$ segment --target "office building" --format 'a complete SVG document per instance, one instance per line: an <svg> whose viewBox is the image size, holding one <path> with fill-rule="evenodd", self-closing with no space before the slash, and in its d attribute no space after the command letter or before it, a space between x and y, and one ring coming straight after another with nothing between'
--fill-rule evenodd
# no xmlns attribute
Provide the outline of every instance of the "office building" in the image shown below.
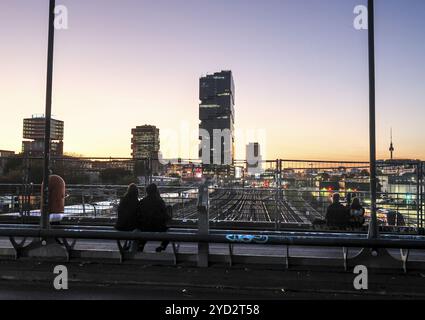
<svg viewBox="0 0 425 320"><path fill-rule="evenodd" d="M4 150L0 150L0 176L4 174L4 169L9 159L15 156L15 152L13 151ZM1 207L0 209L1 211Z"/></svg>
<svg viewBox="0 0 425 320"><path fill-rule="evenodd" d="M154 126L145 125L143 126L138 126L132 129L132 141L131 139L132 157L135 159L158 159L159 155L160 144L159 135L159 129Z"/></svg>
<svg viewBox="0 0 425 320"><path fill-rule="evenodd" d="M3 157L13 157L15 156L15 152L13 151L4 150L0 150L0 158Z"/></svg>
<svg viewBox="0 0 425 320"><path fill-rule="evenodd" d="M23 119L23 134L22 151L24 155L33 156L43 156L44 154L45 121L45 116L32 116L34 117ZM51 119L51 156L63 156L64 122L56 119Z"/></svg>
<svg viewBox="0 0 425 320"><path fill-rule="evenodd" d="M232 166L234 159L234 115L235 93L233 77L231 71L222 71L200 78L199 100L200 98L199 113L200 124L199 126L200 132L199 137L201 141L199 155L204 165Z"/></svg>
<svg viewBox="0 0 425 320"><path fill-rule="evenodd" d="M137 159L144 160L149 159L148 163L147 161L138 161L136 165L136 172L139 174L143 174L147 175L158 174L160 168L159 157L160 144L159 133L159 129L154 126L148 125L143 125L132 129L132 137L131 141L132 155L133 159Z"/></svg>

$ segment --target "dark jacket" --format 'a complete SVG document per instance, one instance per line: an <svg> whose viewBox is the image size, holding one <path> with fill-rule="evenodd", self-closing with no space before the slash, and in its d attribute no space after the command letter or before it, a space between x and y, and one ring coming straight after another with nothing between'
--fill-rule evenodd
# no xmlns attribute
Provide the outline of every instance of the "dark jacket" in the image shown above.
<svg viewBox="0 0 425 320"><path fill-rule="evenodd" d="M165 232L167 229L167 223L171 218L168 214L166 206L164 202L161 197L157 196L147 196L140 201L140 215L138 225L139 223L139 229L146 232Z"/></svg>
<svg viewBox="0 0 425 320"><path fill-rule="evenodd" d="M387 214L387 224L390 226L405 226L405 221L403 216L401 213L394 211L389 211Z"/></svg>
<svg viewBox="0 0 425 320"><path fill-rule="evenodd" d="M337 227L346 227L349 225L349 221L350 217L349 211L345 206L340 203L334 203L329 206L327 210L326 217L327 224L328 226Z"/></svg>
<svg viewBox="0 0 425 320"><path fill-rule="evenodd" d="M118 218L116 223L115 228L120 231L132 231L138 228L138 218L140 214L140 205L138 199L131 199L121 198L118 208Z"/></svg>
<svg viewBox="0 0 425 320"><path fill-rule="evenodd" d="M350 221L354 227L360 227L364 224L365 220L364 214L365 216L365 210L361 205L359 206L351 205L350 210Z"/></svg>

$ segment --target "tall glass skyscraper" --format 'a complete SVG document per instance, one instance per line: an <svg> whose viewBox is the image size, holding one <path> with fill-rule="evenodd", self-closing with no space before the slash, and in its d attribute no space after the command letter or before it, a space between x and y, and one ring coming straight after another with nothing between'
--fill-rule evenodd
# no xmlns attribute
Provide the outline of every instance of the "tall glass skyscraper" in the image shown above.
<svg viewBox="0 0 425 320"><path fill-rule="evenodd" d="M200 78L200 88L199 93L200 103L199 107L200 131L199 137L201 141L199 155L204 164L223 165L232 165L234 161L234 115L235 93L233 77L231 71L222 71Z"/></svg>

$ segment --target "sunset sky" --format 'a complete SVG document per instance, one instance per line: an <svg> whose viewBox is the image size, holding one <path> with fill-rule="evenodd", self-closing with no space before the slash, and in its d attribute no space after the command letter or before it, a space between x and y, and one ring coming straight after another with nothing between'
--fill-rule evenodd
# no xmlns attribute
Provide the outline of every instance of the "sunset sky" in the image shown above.
<svg viewBox="0 0 425 320"><path fill-rule="evenodd" d="M256 138L254 132L265 132L266 141L264 158L368 160L368 98L367 31L359 31L353 28L354 6L367 3L361 0L56 0L69 9L69 29L56 31L53 100L53 115L65 122L64 151L91 156L130 156L131 127L145 124L157 125L161 131L161 149L165 157L195 157L197 153L198 101L199 76L221 70L233 70L236 89L235 128L243 134L236 142L238 160L244 158L245 143ZM377 112L377 128L378 158L388 158L390 127L393 127L396 158L425 158L425 0L376 0ZM22 141L22 118L44 113L47 39L48 0L0 0L0 149L20 151Z"/></svg>

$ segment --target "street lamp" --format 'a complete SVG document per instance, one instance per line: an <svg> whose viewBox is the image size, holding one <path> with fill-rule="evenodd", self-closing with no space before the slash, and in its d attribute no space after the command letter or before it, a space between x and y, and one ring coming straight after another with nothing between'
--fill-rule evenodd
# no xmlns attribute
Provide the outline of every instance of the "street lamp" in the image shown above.
<svg viewBox="0 0 425 320"><path fill-rule="evenodd" d="M369 106L370 154L370 179L371 201L371 219L369 225L368 239L374 239L378 237L378 232L377 217L376 213L377 209L376 205L377 193L376 161L376 138L375 97L375 51L374 28L374 0L368 0L368 43L369 65Z"/></svg>
<svg viewBox="0 0 425 320"><path fill-rule="evenodd" d="M52 95L53 69L54 38L55 0L50 0L49 7L49 16L48 39L47 69L46 94L45 117L44 153L43 176L43 200L40 221L40 226L43 230L49 228L49 188L50 166L51 133L51 117Z"/></svg>

